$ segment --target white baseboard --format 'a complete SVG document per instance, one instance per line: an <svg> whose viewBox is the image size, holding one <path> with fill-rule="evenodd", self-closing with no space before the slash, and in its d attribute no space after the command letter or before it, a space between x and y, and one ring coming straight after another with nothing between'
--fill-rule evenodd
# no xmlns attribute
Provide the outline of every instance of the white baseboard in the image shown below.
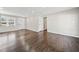
<svg viewBox="0 0 79 59"><path fill-rule="evenodd" d="M79 36L72 35L60 33L48 31L49 33L53 33L63 35L74 37L79 38ZM39 32L41 31L32 30L31 31ZM43 31L45 30L40 30ZM28 30L29 30L29 29L28 28Z"/></svg>
<svg viewBox="0 0 79 59"><path fill-rule="evenodd" d="M27 30L30 30L36 32L40 32L38 30L28 29L27 27Z"/></svg>
<svg viewBox="0 0 79 59"><path fill-rule="evenodd" d="M63 35L74 37L79 38L79 36L72 35L60 33L54 32L47 31L50 33L53 33Z"/></svg>

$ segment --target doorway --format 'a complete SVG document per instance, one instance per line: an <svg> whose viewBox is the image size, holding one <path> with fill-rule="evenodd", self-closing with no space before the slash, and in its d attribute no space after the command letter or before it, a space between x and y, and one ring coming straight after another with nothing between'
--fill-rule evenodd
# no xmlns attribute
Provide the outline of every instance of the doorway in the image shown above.
<svg viewBox="0 0 79 59"><path fill-rule="evenodd" d="M43 38L46 48L47 52L49 50L48 47L48 38L47 27L47 17L43 17L43 30L44 28L43 34L44 38Z"/></svg>
<svg viewBox="0 0 79 59"><path fill-rule="evenodd" d="M47 31L47 17L43 17L43 27L44 31Z"/></svg>

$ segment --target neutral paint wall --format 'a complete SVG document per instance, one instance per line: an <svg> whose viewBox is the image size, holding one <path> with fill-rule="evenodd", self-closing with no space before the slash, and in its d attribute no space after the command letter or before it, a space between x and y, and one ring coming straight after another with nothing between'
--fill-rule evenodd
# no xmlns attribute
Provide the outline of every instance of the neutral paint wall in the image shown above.
<svg viewBox="0 0 79 59"><path fill-rule="evenodd" d="M29 17L27 17L26 29L38 32L38 27L39 29L38 25L39 21L39 17L33 16Z"/></svg>
<svg viewBox="0 0 79 59"><path fill-rule="evenodd" d="M15 27L18 29L25 29L26 28L26 24L25 26L26 22L25 20L27 19L23 18L17 18L15 22Z"/></svg>
<svg viewBox="0 0 79 59"><path fill-rule="evenodd" d="M38 27L39 25L38 31L43 31L44 29L43 24L44 26L43 21L43 16L42 18L40 15L39 20Z"/></svg>
<svg viewBox="0 0 79 59"><path fill-rule="evenodd" d="M26 29L38 32L41 31L45 30L43 28L43 17L41 16L30 16L32 17L27 17Z"/></svg>
<svg viewBox="0 0 79 59"><path fill-rule="evenodd" d="M76 9L72 9L70 10L64 11L57 13L49 15L48 18L47 24L48 28L47 26L48 32L60 34L65 35L72 36L79 37L79 8L74 8Z"/></svg>

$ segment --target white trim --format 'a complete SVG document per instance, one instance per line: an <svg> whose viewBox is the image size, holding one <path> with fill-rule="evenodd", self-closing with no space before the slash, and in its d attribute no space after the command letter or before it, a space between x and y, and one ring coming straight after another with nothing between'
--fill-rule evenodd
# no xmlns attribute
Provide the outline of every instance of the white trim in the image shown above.
<svg viewBox="0 0 79 59"><path fill-rule="evenodd" d="M67 34L59 33L48 31L48 32L57 34L69 36L79 38L79 36L71 35Z"/></svg>

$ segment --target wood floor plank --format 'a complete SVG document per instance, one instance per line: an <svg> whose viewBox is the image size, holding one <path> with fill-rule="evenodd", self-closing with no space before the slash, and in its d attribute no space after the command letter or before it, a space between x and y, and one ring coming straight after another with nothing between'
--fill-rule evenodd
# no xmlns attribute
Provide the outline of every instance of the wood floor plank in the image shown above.
<svg viewBox="0 0 79 59"><path fill-rule="evenodd" d="M50 33L46 31L36 32L28 30L20 30L16 31L8 32L4 33L0 33L0 52L78 52L79 50L79 38L67 36L53 33Z"/></svg>

